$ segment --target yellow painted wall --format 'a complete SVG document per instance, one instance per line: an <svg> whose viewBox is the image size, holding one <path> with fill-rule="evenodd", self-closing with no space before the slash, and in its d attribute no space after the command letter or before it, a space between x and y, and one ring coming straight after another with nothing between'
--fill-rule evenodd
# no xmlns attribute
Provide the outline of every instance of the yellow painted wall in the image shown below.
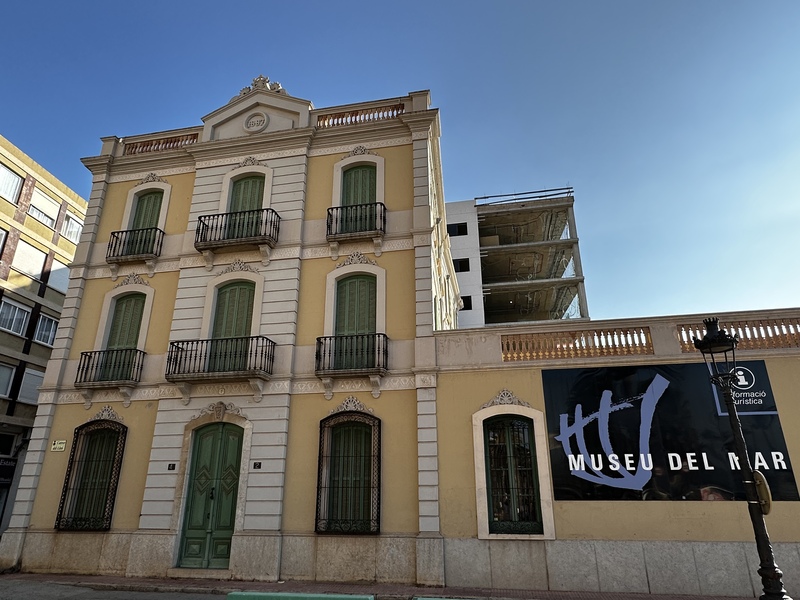
<svg viewBox="0 0 800 600"><path fill-rule="evenodd" d="M369 259L375 261L378 266L386 270L386 333L390 340L415 339L415 299L414 254L413 250L405 251L385 252L379 257L368 255ZM336 269L336 265L344 261L347 257L343 256L337 261L326 258L304 260L301 265L297 338L297 346L313 345L317 337L323 336L324 326L326 286L326 275Z"/></svg>
<svg viewBox="0 0 800 600"><path fill-rule="evenodd" d="M413 150L411 144L370 150L371 152L384 158L385 172L385 197L384 202L388 211L409 210L413 208ZM306 197L305 216L307 220L327 219L327 209L331 207L334 165L344 157L345 153L308 158L308 185Z"/></svg>
<svg viewBox="0 0 800 600"><path fill-rule="evenodd" d="M135 530L138 526L158 403L154 401L138 401L126 408L120 403L108 404L123 418L123 422L128 428L112 523L112 530ZM31 518L31 528L52 530L56 519L71 447L74 439L74 429L88 421L101 410L103 405L96 403L87 411L82 404L59 405L54 417L51 433L46 445L46 451ZM66 450L62 452L51 452L50 447L53 440L66 440Z"/></svg>
<svg viewBox="0 0 800 600"><path fill-rule="evenodd" d="M442 534L448 537L476 537L475 479L471 416L505 387L534 408L545 411L540 369L531 367L522 369L448 373L439 375L437 388L438 412L440 502ZM731 541L751 541L753 536L745 502L651 501L559 501L554 503L556 539ZM796 400L800 382L800 371L796 356L766 361L796 479L800 471L800 437L792 435L793 426L800 422L800 404ZM777 502L766 520L773 542L800 540L800 502Z"/></svg>
<svg viewBox="0 0 800 600"><path fill-rule="evenodd" d="M173 175L163 178L172 186L165 228L166 235L185 233L188 221L195 176L194 172L185 174ZM140 181L129 181L109 185L106 192L96 239L97 242L108 242L111 232L125 229L123 218L128 195L131 189L138 185Z"/></svg>
<svg viewBox="0 0 800 600"><path fill-rule="evenodd" d="M415 390L385 391L375 400L368 391L350 394L338 393L329 402L321 395L292 396L290 412L283 527L284 532L314 532L315 518L320 426L320 421L330 415L330 411L351 395L373 410L371 414L381 420L381 533L416 533L418 528L416 407L416 395Z"/></svg>
<svg viewBox="0 0 800 600"><path fill-rule="evenodd" d="M152 311L144 351L150 354L163 354L167 351L179 276L179 272L156 273L152 279L146 279L155 292ZM100 324L103 302L106 294L112 291L118 283L109 279L92 279L85 282L84 294L79 312L77 325L70 350L70 359L80 359L80 352L101 349L95 347L95 338Z"/></svg>

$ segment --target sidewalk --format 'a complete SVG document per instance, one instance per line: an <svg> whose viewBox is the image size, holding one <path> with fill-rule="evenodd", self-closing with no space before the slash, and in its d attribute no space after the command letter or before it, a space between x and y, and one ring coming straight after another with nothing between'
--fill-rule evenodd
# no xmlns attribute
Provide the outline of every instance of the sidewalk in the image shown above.
<svg viewBox="0 0 800 600"><path fill-rule="evenodd" d="M497 600L506 599L549 600L700 600L740 600L753 598L752 596L726 597L713 597L705 595L654 595L634 593L596 592L567 592L524 590L438 587L428 587L383 583L337 583L296 581L276 582L249 582L233 580L128 578L120 576L94 576L15 573L0 575L0 580L13 580L81 586L98 590L114 590L140 592L205 593L210 595L209 599L220 598L232 591L253 591L310 594L347 594L374 595L377 600L409 600L414 597L435 598L456 598Z"/></svg>

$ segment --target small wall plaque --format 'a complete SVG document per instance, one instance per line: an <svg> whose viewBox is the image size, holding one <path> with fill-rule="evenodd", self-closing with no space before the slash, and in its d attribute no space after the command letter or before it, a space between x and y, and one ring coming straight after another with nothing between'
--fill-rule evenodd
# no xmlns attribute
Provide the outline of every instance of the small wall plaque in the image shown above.
<svg viewBox="0 0 800 600"><path fill-rule="evenodd" d="M66 447L66 440L53 440L51 446L51 452L61 452L65 451Z"/></svg>

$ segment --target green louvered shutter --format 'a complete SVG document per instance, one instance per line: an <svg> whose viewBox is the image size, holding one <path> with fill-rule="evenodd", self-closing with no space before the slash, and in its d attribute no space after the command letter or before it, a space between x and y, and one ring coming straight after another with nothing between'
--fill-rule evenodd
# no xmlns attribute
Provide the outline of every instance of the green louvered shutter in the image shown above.
<svg viewBox="0 0 800 600"><path fill-rule="evenodd" d="M209 370L215 372L226 371L238 371L246 369L251 328L255 289L255 284L251 282L241 281L225 285L218 290L212 335Z"/></svg>
<svg viewBox="0 0 800 600"><path fill-rule="evenodd" d="M163 196L163 191L153 191L137 196L131 230L149 230L138 232L129 232L125 250L125 255L153 254L156 234L153 229L158 227L160 213Z"/></svg>
<svg viewBox="0 0 800 600"><path fill-rule="evenodd" d="M341 204L345 206L374 203L376 201L377 171L375 165L359 165L346 170L343 174L343 178L342 199Z"/></svg>
<svg viewBox="0 0 800 600"><path fill-rule="evenodd" d="M248 211L255 211L262 208L265 180L264 176L251 176L234 181L231 195L229 213L240 213ZM241 215L233 214L229 215L229 222L226 234L228 239L238 239L258 236L260 232L260 213L247 212Z"/></svg>
<svg viewBox="0 0 800 600"><path fill-rule="evenodd" d="M133 366L138 342L145 301L145 294L135 293L116 298L115 306L106 346L107 351L101 371L101 378L106 381L131 379Z"/></svg>
<svg viewBox="0 0 800 600"><path fill-rule="evenodd" d="M353 233L375 230L376 192L377 171L375 165L359 165L346 170L343 174L342 200L342 212L340 226L341 233Z"/></svg>
<svg viewBox="0 0 800 600"><path fill-rule="evenodd" d="M335 336L345 336L336 340L335 351L335 366L339 369L352 369L371 368L375 366L376 301L376 280L374 276L366 275L356 275L339 281L337 285Z"/></svg>

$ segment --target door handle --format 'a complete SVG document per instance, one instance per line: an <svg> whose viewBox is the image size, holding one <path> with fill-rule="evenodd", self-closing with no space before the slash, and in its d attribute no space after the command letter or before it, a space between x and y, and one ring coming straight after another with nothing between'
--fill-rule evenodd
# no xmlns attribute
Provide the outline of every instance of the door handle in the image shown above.
<svg viewBox="0 0 800 600"><path fill-rule="evenodd" d="M210 500L214 500L214 493L215 489L213 486L211 489L209 498Z"/></svg>

